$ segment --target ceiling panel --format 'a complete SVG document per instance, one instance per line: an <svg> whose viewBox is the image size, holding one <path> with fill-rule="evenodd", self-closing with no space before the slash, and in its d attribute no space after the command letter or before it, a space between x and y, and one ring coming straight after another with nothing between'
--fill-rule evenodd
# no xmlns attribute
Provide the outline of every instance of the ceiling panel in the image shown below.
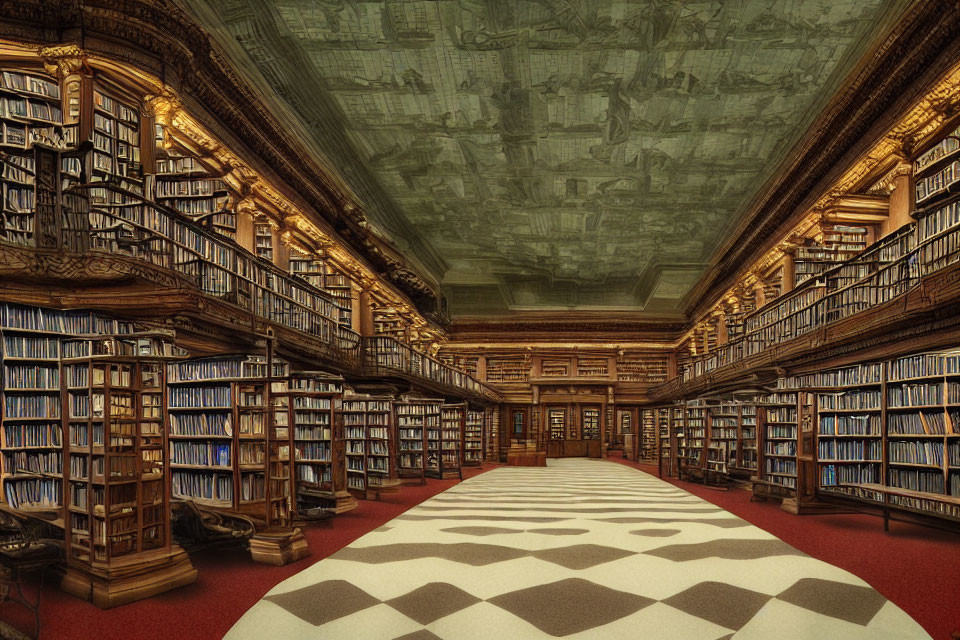
<svg viewBox="0 0 960 640"><path fill-rule="evenodd" d="M865 49L892 4L876 0L717 0L713 1L527 0L354 1L350 0L200 0L189 7L216 36L231 38L232 61L274 91L310 134L309 143L327 158L359 197L373 226L403 248L435 254L427 263L446 284L452 315L523 309L630 308L661 313L675 311L708 262L712 251Z"/></svg>

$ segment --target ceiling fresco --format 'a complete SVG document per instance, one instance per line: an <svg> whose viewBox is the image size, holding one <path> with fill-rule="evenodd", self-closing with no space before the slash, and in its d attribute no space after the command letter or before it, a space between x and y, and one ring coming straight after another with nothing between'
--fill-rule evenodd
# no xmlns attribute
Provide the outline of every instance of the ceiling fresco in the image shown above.
<svg viewBox="0 0 960 640"><path fill-rule="evenodd" d="M192 0L188 8L225 46L231 61L275 93L311 138L308 142L332 164L361 201L373 227L414 255L443 282L453 316L551 309L632 309L671 314L706 267L713 249L862 54L892 6L879 0L450 0L430 1L282 0Z"/></svg>

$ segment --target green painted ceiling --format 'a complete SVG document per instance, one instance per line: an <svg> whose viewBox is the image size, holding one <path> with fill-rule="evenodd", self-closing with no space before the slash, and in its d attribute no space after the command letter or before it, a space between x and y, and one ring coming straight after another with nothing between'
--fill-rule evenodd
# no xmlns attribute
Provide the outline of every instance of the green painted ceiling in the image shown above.
<svg viewBox="0 0 960 640"><path fill-rule="evenodd" d="M184 4L219 41L235 66L302 132L306 143L335 168L361 201L374 230L393 241L444 284L452 316L574 308L633 309L659 314L676 313L682 297L704 271L714 248L864 52L898 3L879 0L441 0L437 1L279 0L193 0Z"/></svg>

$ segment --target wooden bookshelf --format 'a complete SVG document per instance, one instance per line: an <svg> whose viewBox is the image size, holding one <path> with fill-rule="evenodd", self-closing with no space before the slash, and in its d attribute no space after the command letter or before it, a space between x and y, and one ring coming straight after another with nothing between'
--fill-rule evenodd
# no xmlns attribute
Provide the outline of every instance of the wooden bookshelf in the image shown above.
<svg viewBox="0 0 960 640"><path fill-rule="evenodd" d="M287 391L281 404L287 411L293 457L293 483L295 514L299 516L309 509L320 507L341 513L356 509L357 502L347 489L345 451L342 410L343 380L339 376L319 371L297 371L290 374Z"/></svg>
<svg viewBox="0 0 960 640"><path fill-rule="evenodd" d="M708 401L700 399L687 401L685 408L684 437L685 453L681 461L681 470L688 475L701 473L705 466L707 438L709 433L708 428Z"/></svg>
<svg viewBox="0 0 960 640"><path fill-rule="evenodd" d="M765 497L781 497L794 495L797 487L798 398L798 391L783 390L760 396L757 404L758 464L757 477L760 482L754 484L754 494ZM766 490L772 487L774 490L772 494Z"/></svg>
<svg viewBox="0 0 960 640"><path fill-rule="evenodd" d="M161 582L172 579L175 586L192 582L196 573L172 539L168 483L168 446L166 434L165 370L168 360L185 355L174 351L170 334L133 334L128 336L68 338L62 341L62 374L65 388L62 397L63 424L69 436L64 444L66 507L64 511L65 549L68 569L61 584L65 590L102 607L112 607L143 597L138 591L154 593L168 588ZM130 564L137 567L134 586L115 578L129 572Z"/></svg>
<svg viewBox="0 0 960 640"><path fill-rule="evenodd" d="M442 401L422 398L407 398L393 402L394 417L397 433L398 475L401 480L417 480L422 484L425 480L428 463L428 429L437 432L437 453L439 457L439 442L440 420Z"/></svg>
<svg viewBox="0 0 960 640"><path fill-rule="evenodd" d="M468 407L465 418L462 458L464 466L478 466L482 465L484 458L485 412Z"/></svg>
<svg viewBox="0 0 960 640"><path fill-rule="evenodd" d="M735 470L745 472L748 477L756 473L758 468L757 407L753 404L748 404L739 405L740 415L740 420L737 447Z"/></svg>
<svg viewBox="0 0 960 640"><path fill-rule="evenodd" d="M391 398L387 396L374 396L345 393L342 412L343 417L346 464L347 489L362 498L396 490L400 487L395 472L396 450L392 425Z"/></svg>
<svg viewBox="0 0 960 640"><path fill-rule="evenodd" d="M656 423L658 446L658 455L659 475L664 476L671 477L675 475L675 457L674 455L675 445L672 440L671 427L671 407L660 407L655 409L656 415Z"/></svg>
<svg viewBox="0 0 960 640"><path fill-rule="evenodd" d="M734 402L727 401L710 407L708 411L709 436L707 446L705 463L707 468L714 472L722 474L729 474L732 468L736 466L740 424L740 406Z"/></svg>
<svg viewBox="0 0 960 640"><path fill-rule="evenodd" d="M460 477L463 459L462 454L466 424L467 405L462 402L452 404L444 404L441 409L441 417L439 433L428 427L428 459L427 472L431 475L439 478ZM431 433L436 433L438 437L435 442L430 438ZM435 454L437 463L431 463Z"/></svg>
<svg viewBox="0 0 960 640"><path fill-rule="evenodd" d="M163 126L155 124L155 170L153 174L153 197L155 201L178 211L188 218L232 240L238 240L238 218L231 201L231 195L226 183L204 164L202 160L184 151L170 147L165 143Z"/></svg>
<svg viewBox="0 0 960 640"><path fill-rule="evenodd" d="M682 465L686 463L687 454L686 435L686 420L685 407L682 403L672 406L670 419L671 427L671 442L673 451L674 469L674 473L679 477L680 469Z"/></svg>
<svg viewBox="0 0 960 640"><path fill-rule="evenodd" d="M167 477L166 410L164 387L164 362L184 355L173 347L169 332L146 333L130 323L106 319L87 312L71 312L4 304L0 306L0 359L3 365L2 404L0 408L0 479L6 504L24 513L36 515L65 531L64 549L67 567L61 585L65 590L106 609L193 582L197 575L185 553L171 539Z"/></svg>
<svg viewBox="0 0 960 640"><path fill-rule="evenodd" d="M816 390L817 430L817 454L818 492L823 493L851 493L844 485L881 483L884 452L883 423L883 391L884 371L881 362L825 371L802 377L798 384L804 388Z"/></svg>
<svg viewBox="0 0 960 640"><path fill-rule="evenodd" d="M63 108L61 89L56 79L39 68L20 68L4 67L0 72L0 147L5 155L0 165L0 195L2 199L2 217L0 221L0 236L6 241L17 245L36 246L38 228L36 219L35 184L36 165L33 147L37 142L56 147L76 144L77 131L75 126L64 126ZM79 172L79 167L71 164L70 169Z"/></svg>
<svg viewBox="0 0 960 640"><path fill-rule="evenodd" d="M637 453L636 457L637 461L652 464L657 461L658 422L657 417L658 409L644 409L639 411L640 415L639 433L635 436L638 438Z"/></svg>
<svg viewBox="0 0 960 640"><path fill-rule="evenodd" d="M601 423L602 411L599 406L591 406L588 405L580 407L580 438L584 440L601 440L601 430L603 427Z"/></svg>

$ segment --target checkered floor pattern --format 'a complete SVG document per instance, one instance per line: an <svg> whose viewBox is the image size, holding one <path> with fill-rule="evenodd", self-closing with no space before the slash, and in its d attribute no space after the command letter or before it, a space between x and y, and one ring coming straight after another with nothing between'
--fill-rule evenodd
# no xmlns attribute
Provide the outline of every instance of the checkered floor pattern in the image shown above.
<svg viewBox="0 0 960 640"><path fill-rule="evenodd" d="M548 468L500 468L472 478L427 501L275 587L237 622L226 637L231 640L258 640L262 638L464 639L566 637L576 638L751 639L909 639L929 637L916 622L856 576L808 556L732 514L643 472L600 460L551 460Z"/></svg>

